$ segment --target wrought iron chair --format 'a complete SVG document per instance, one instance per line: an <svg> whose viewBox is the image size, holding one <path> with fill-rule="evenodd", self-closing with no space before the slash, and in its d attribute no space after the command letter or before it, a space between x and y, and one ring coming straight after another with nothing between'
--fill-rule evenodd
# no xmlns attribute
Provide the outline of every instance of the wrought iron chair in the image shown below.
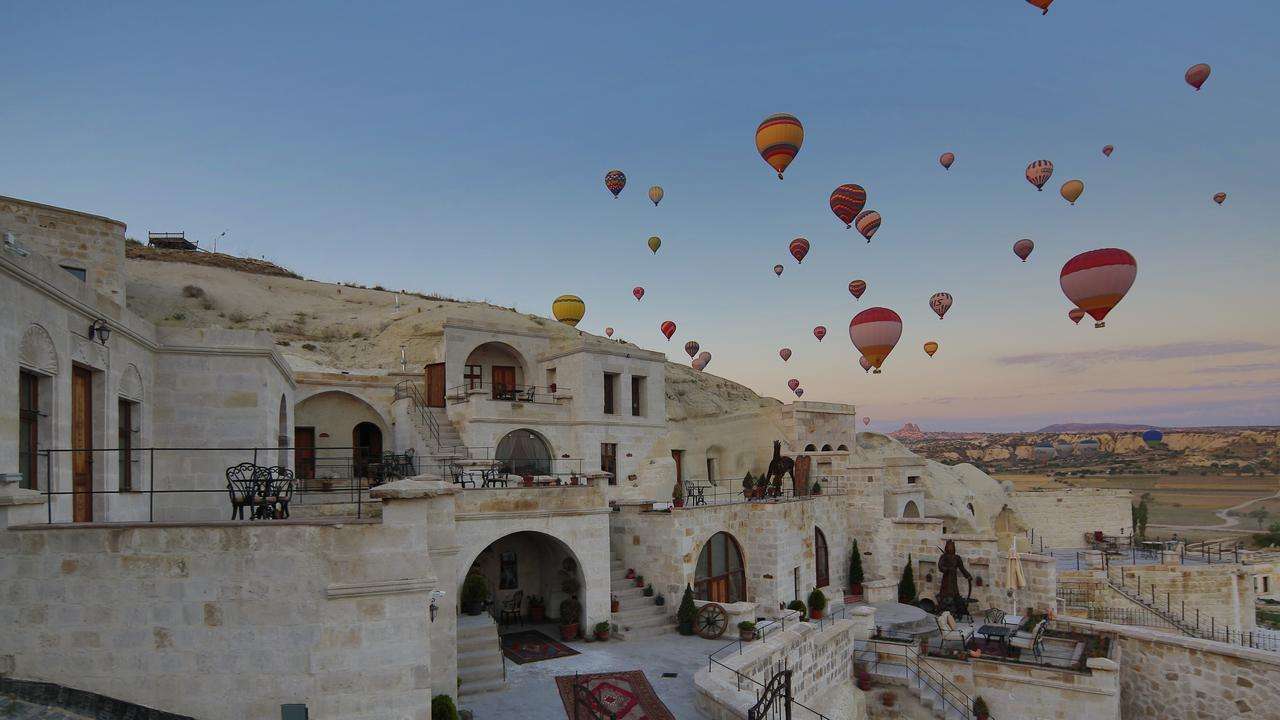
<svg viewBox="0 0 1280 720"><path fill-rule="evenodd" d="M524 595L523 590L519 590L502 602L499 612L499 625L523 624L522 606L523 606Z"/></svg>
<svg viewBox="0 0 1280 720"><path fill-rule="evenodd" d="M250 519L253 519L256 508L257 489L256 478L257 467L253 463L245 462L226 469L227 487L232 507L231 519L237 519L244 520L244 511L246 507L250 508Z"/></svg>
<svg viewBox="0 0 1280 720"><path fill-rule="evenodd" d="M1035 659L1040 660L1043 652L1043 634L1048 624L1048 620L1040 620L1030 632L1019 631L1009 638L1009 646L1023 650L1031 650Z"/></svg>
<svg viewBox="0 0 1280 720"><path fill-rule="evenodd" d="M536 386L529 386L524 394L520 396L519 400L526 402L533 402L535 398L536 394Z"/></svg>
<svg viewBox="0 0 1280 720"><path fill-rule="evenodd" d="M255 487L255 502L251 519L270 519L275 517L276 511L276 504L278 499L275 486L272 479L272 468L264 466L253 466L253 480Z"/></svg>
<svg viewBox="0 0 1280 720"><path fill-rule="evenodd" d="M277 466L269 468L269 481L271 485L271 492L275 499L271 514L277 518L286 518L290 517L289 506L295 487L295 477L292 469Z"/></svg>

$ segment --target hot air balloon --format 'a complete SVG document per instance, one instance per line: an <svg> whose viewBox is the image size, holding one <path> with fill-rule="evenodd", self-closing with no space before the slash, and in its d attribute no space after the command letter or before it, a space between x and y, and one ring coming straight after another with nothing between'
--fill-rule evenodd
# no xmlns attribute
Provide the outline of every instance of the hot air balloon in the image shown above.
<svg viewBox="0 0 1280 720"><path fill-rule="evenodd" d="M1042 15L1047 15L1049 8L1053 1L1054 0L1027 0L1029 4L1032 4L1033 6L1042 10Z"/></svg>
<svg viewBox="0 0 1280 720"><path fill-rule="evenodd" d="M1085 252L1074 257L1063 266L1060 276L1060 285L1067 298L1095 319L1095 328L1105 327L1104 318L1123 298L1136 279L1136 259L1125 250L1114 248L1104 248Z"/></svg>
<svg viewBox="0 0 1280 720"><path fill-rule="evenodd" d="M1210 75L1211 69L1209 65L1204 63L1198 63L1188 68L1185 74L1185 81L1197 91L1199 91Z"/></svg>
<svg viewBox="0 0 1280 720"><path fill-rule="evenodd" d="M868 372L873 368L870 362L864 355L860 355L859 362L860 366L864 369L864 372Z"/></svg>
<svg viewBox="0 0 1280 720"><path fill-rule="evenodd" d="M661 239L657 236L652 236L648 239L647 244L651 251L656 254L660 247L662 243Z"/></svg>
<svg viewBox="0 0 1280 720"><path fill-rule="evenodd" d="M849 332L851 341L874 369L874 373L879 374L881 366L901 337L902 329L902 321L899 315L890 309L882 307L873 307L859 313L850 321Z"/></svg>
<svg viewBox="0 0 1280 720"><path fill-rule="evenodd" d="M780 277L784 270L784 266L780 264L776 264L773 269L775 275Z"/></svg>
<svg viewBox="0 0 1280 720"><path fill-rule="evenodd" d="M697 354L700 348L699 342L690 340L684 345L684 349L690 358L694 358Z"/></svg>
<svg viewBox="0 0 1280 720"><path fill-rule="evenodd" d="M1155 447L1159 445L1163 440L1163 434L1161 431L1154 429L1150 429L1142 433L1142 438L1148 446Z"/></svg>
<svg viewBox="0 0 1280 720"><path fill-rule="evenodd" d="M572 327L576 326L585 314L585 304L579 297L569 294L558 296L552 303L553 316L559 321Z"/></svg>
<svg viewBox="0 0 1280 720"><path fill-rule="evenodd" d="M626 182L626 176L622 171L614 169L606 173L605 180L606 187L613 195L616 199L625 186Z"/></svg>
<svg viewBox="0 0 1280 720"><path fill-rule="evenodd" d="M694 369L698 371L702 371L705 367L705 363L700 359L696 358L692 360L691 365Z"/></svg>
<svg viewBox="0 0 1280 720"><path fill-rule="evenodd" d="M700 363L702 368L705 368L710 363L712 356L710 352L703 350L694 360Z"/></svg>
<svg viewBox="0 0 1280 720"><path fill-rule="evenodd" d="M801 263L809 251L810 247L810 243L804 238L795 238L789 245L789 250L792 256L796 259L797 263Z"/></svg>
<svg viewBox="0 0 1280 720"><path fill-rule="evenodd" d="M784 362L788 361L791 356L792 356L792 352L790 348L784 348L779 349L779 355Z"/></svg>
<svg viewBox="0 0 1280 720"><path fill-rule="evenodd" d="M929 304L930 308L942 319L953 304L953 299L950 293L943 292L939 292L930 297Z"/></svg>
<svg viewBox="0 0 1280 720"><path fill-rule="evenodd" d="M664 190L659 186L655 185L650 188L648 192L649 199L650 199L656 207L664 197Z"/></svg>
<svg viewBox="0 0 1280 720"><path fill-rule="evenodd" d="M756 133L756 147L762 158L777 171L779 179L783 179L783 174L802 146L804 138L803 126L795 116L785 113L778 113L765 118L758 127Z"/></svg>
<svg viewBox="0 0 1280 720"><path fill-rule="evenodd" d="M1217 204L1222 205L1227 198L1227 193L1223 192L1219 192L1214 195L1212 199Z"/></svg>
<svg viewBox="0 0 1280 720"><path fill-rule="evenodd" d="M825 336L828 330L824 326L818 325L813 330L813 335L817 338L820 343Z"/></svg>
<svg viewBox="0 0 1280 720"><path fill-rule="evenodd" d="M1084 189L1084 184L1081 180L1073 179L1066 182L1061 186L1060 193L1072 206L1076 201L1080 197Z"/></svg>
<svg viewBox="0 0 1280 720"><path fill-rule="evenodd" d="M1114 146L1107 144L1102 148L1102 152L1106 157L1110 157L1114 150Z"/></svg>
<svg viewBox="0 0 1280 720"><path fill-rule="evenodd" d="M1028 239L1020 239L1013 244L1013 251L1024 263L1035 248L1032 240Z"/></svg>
<svg viewBox="0 0 1280 720"><path fill-rule="evenodd" d="M610 327L606 327L605 330L606 337L612 337L614 333L614 328Z"/></svg>
<svg viewBox="0 0 1280 720"><path fill-rule="evenodd" d="M867 283L859 278L850 282L848 286L848 289L855 299L859 299L867 289Z"/></svg>
<svg viewBox="0 0 1280 720"><path fill-rule="evenodd" d="M840 220L846 224L846 228L850 228L857 215L864 208L867 197L865 189L856 184L844 184L837 187L830 195L829 204L832 211Z"/></svg>
<svg viewBox="0 0 1280 720"><path fill-rule="evenodd" d="M955 157L954 153L948 151L941 154L939 161L943 168L948 170L955 161Z"/></svg>
<svg viewBox="0 0 1280 720"><path fill-rule="evenodd" d="M869 244L872 237L881 225L882 219L880 213L874 210L864 210L856 216L855 221L856 228L866 239Z"/></svg>
<svg viewBox="0 0 1280 720"><path fill-rule="evenodd" d="M673 321L667 320L660 325L660 329L662 333L666 338L669 341L676 331L677 326Z"/></svg>
<svg viewBox="0 0 1280 720"><path fill-rule="evenodd" d="M802 398L805 392L803 388L797 388L793 391L797 398Z"/></svg>
<svg viewBox="0 0 1280 720"><path fill-rule="evenodd" d="M1079 308L1072 308L1068 313L1068 317L1077 325L1086 315L1085 311Z"/></svg>
<svg viewBox="0 0 1280 720"><path fill-rule="evenodd" d="M869 426L870 420L869 416L865 416L863 417L864 427Z"/></svg>
<svg viewBox="0 0 1280 720"><path fill-rule="evenodd" d="M1045 160L1035 160L1027 166L1025 174L1028 181L1035 186L1038 191L1042 191L1043 187L1053 174L1053 165L1051 161Z"/></svg>
<svg viewBox="0 0 1280 720"><path fill-rule="evenodd" d="M800 386L800 380L793 378L788 380L787 384L789 388L793 391Z"/></svg>
<svg viewBox="0 0 1280 720"><path fill-rule="evenodd" d="M935 354L939 347L939 344L935 341L929 341L923 344L923 348L926 354L931 357Z"/></svg>
<svg viewBox="0 0 1280 720"><path fill-rule="evenodd" d="M644 297L645 291L643 287L637 286L633 288L632 293L638 302Z"/></svg>

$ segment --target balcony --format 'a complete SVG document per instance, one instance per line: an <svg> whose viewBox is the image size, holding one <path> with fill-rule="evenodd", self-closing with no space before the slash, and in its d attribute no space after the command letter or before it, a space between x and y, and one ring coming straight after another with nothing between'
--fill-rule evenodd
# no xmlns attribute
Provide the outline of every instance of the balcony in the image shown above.
<svg viewBox="0 0 1280 720"><path fill-rule="evenodd" d="M567 388L552 386L551 387L475 381L448 389L446 393L446 400L451 404L459 404L482 400L490 400L495 402L506 403L554 405L567 402L573 398Z"/></svg>

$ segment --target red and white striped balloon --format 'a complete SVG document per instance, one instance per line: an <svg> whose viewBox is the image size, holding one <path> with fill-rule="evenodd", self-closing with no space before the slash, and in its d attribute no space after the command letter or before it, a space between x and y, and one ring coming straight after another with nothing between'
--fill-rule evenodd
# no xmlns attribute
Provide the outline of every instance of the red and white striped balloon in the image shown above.
<svg viewBox="0 0 1280 720"><path fill-rule="evenodd" d="M1060 276L1060 285L1065 295L1076 307L1085 311L1094 319L1096 328L1105 327L1104 318L1124 297L1135 281L1137 268L1135 258L1125 250L1116 248L1103 248L1082 253L1072 258L1063 266Z"/></svg>
<svg viewBox="0 0 1280 720"><path fill-rule="evenodd" d="M901 337L903 325L900 316L892 310L884 307L873 307L859 313L850 321L849 332L851 341L874 369L874 373L878 374L883 363Z"/></svg>
<svg viewBox="0 0 1280 720"><path fill-rule="evenodd" d="M810 244L806 238L797 238L790 242L789 247L789 251L798 263L802 263L810 248Z"/></svg>
<svg viewBox="0 0 1280 720"><path fill-rule="evenodd" d="M669 320L661 323L660 328L661 333L667 338L668 342L674 334L677 328L676 323Z"/></svg>

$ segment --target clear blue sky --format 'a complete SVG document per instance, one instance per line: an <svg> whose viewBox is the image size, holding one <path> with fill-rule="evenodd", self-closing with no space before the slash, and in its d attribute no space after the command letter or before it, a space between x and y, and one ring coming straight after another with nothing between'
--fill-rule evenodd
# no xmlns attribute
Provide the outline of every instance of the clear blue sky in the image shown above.
<svg viewBox="0 0 1280 720"><path fill-rule="evenodd" d="M1058 0L1047 17L1021 0L965 2L879 0L852 3L432 4L225 3L198 9L183 3L41 4L8 10L0 91L0 193L97 212L127 221L133 234L176 229L202 240L229 228L227 249L276 260L310 277L433 291L547 313L555 295L574 291L589 303L583 329L618 328L619 335L683 359L678 346L692 337L714 354L709 370L781 397L788 377L801 378L809 399L857 402L882 430L906 419L934 428L1022 428L1055 421L1122 420L1172 424L1280 423L1280 327L1275 318L1280 140L1280 10L1274 2ZM1140 262L1137 285L1101 330L1070 325L1056 277L1063 261L1082 250L1115 245L1128 248ZM904 338L879 378L862 375L846 332L853 313L876 303L896 309L905 320ZM754 151L753 132L761 118L776 111L796 114L807 128L805 146L781 183ZM830 189L843 182L860 182L885 221L871 246L839 223L825 207ZM1041 194L1021 178L1027 162L1051 158L1057 173ZM1184 69L1203 60L1215 70L1200 94L1183 84ZM926 305L934 290L951 291L956 305L940 323ZM1068 207L1055 190L1073 176L1087 183L1078 207ZM617 166L630 180L617 202L603 189L602 175ZM807 236L814 248L802 267L785 254L794 236ZM1030 264L1021 266L1008 248L1021 236L1038 243ZM870 291L856 304L844 288L855 276L868 280ZM667 318L680 325L670 347L656 329ZM668 195L656 210L643 195L656 182ZM946 149L958 155L949 174L935 160ZM654 233L665 242L656 258L643 245ZM943 345L932 360L919 349L930 338ZM820 346L809 333L820 322L831 332ZM797 353L785 367L775 353L784 344ZM638 305L629 294L637 283L650 292ZM1219 189L1231 195L1222 208L1208 200Z"/></svg>

